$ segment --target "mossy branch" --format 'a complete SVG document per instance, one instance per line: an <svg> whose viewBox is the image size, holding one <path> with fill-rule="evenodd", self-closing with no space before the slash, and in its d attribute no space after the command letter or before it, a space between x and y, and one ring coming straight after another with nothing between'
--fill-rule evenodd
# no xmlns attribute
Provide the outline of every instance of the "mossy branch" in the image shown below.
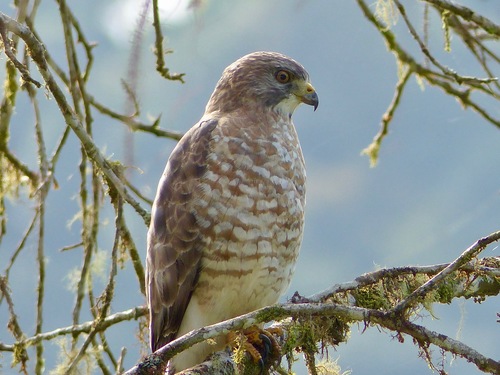
<svg viewBox="0 0 500 375"><path fill-rule="evenodd" d="M157 369L164 365L176 354L199 342L236 330L241 330L257 324L273 321L286 332L284 337L277 337L289 355L296 348L309 351L314 356L318 351L318 345L334 345L347 340L349 327L354 322L362 322L367 327L375 325L394 331L399 335L406 334L414 338L417 345L434 345L445 351L463 357L472 362L481 370L493 374L500 369L500 363L481 354L460 342L421 326L411 323L412 317L422 309L430 309L434 303L450 303L453 299L463 297L480 301L500 294L500 257L471 260L472 254L476 255L488 245L500 239L500 232L496 232L479 240L452 263L427 266L412 266L378 270L363 275L350 282L334 285L326 290L306 298L296 295L288 303L267 307L233 319L194 331L172 342L146 358L125 374L145 374L153 367ZM146 307L138 307L130 310L98 318L92 321L25 338L21 338L13 345L0 344L0 351L13 351L21 347L25 349L44 340L50 340L67 335L75 336L100 331L125 320L137 319L147 313ZM204 369L208 366L221 366L228 372L228 352L217 353L217 359L201 365ZM418 299L418 306L414 301L413 292L426 289L426 294ZM399 312L401 301L411 301L404 304L405 314ZM433 286L432 290L421 286L428 285L430 280Z"/></svg>
<svg viewBox="0 0 500 375"><path fill-rule="evenodd" d="M334 345L347 340L349 325L355 322L362 322L366 327L377 326L393 331L404 341L402 334L410 335L421 350L427 351L431 344L442 350L464 358L473 363L482 371L494 374L500 372L500 362L483 355L474 349L441 333L434 332L423 326L412 323L413 317L423 309L431 309L433 303L450 303L453 299L463 297L480 301L500 294L500 258L486 258L474 261L475 257L489 245L500 239L500 230L478 240L453 262L447 265L404 267L380 270L363 275L351 282L336 285L306 299L296 293L289 303L274 305L216 324L193 331L173 341L144 359L137 365L124 374L129 375L146 374L166 368L168 360L194 344L226 334L231 331L243 330L254 325L275 321L286 332L284 345L288 351L298 348L303 352L307 351L310 359L317 353L319 345ZM233 374L235 366L228 366L227 350L216 354L216 358L183 372L180 374L209 373ZM291 339L292 345L286 343Z"/></svg>

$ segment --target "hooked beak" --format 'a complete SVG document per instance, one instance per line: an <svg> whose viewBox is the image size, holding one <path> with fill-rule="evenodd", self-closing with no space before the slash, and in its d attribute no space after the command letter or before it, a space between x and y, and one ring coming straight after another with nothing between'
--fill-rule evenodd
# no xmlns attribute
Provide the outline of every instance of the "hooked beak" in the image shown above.
<svg viewBox="0 0 500 375"><path fill-rule="evenodd" d="M310 105L314 107L314 111L316 110L319 104L319 99L317 94L313 86L309 83L308 82L305 86L304 94L303 92L301 95L297 95L301 101L302 102L308 105Z"/></svg>

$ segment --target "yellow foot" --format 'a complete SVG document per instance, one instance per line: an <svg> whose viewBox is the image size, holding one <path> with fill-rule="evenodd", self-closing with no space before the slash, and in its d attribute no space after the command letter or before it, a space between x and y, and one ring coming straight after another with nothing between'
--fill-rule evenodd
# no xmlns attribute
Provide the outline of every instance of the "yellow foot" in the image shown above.
<svg viewBox="0 0 500 375"><path fill-rule="evenodd" d="M256 326L254 326L239 332L239 334L232 332L228 334L228 342L230 342L233 347L241 348L250 355L255 364L257 362L263 371L266 366L280 358L281 348L273 334L282 335L282 330L278 328L262 329Z"/></svg>

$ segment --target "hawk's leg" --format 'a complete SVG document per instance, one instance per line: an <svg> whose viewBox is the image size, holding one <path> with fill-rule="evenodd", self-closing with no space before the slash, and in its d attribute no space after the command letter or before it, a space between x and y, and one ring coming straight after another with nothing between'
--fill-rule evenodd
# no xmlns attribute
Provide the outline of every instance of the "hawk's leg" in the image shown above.
<svg viewBox="0 0 500 375"><path fill-rule="evenodd" d="M256 326L240 331L240 336L236 333L232 332L228 334L228 342L230 342L233 347L242 348L247 353L248 353L254 362L259 364L260 368L263 370L276 361L280 359L281 347L273 334L282 335L282 330L278 328L263 329Z"/></svg>

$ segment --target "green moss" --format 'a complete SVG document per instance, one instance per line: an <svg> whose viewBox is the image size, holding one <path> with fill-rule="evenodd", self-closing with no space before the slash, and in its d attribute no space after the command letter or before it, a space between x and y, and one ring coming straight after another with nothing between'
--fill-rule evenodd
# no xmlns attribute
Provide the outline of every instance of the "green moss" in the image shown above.
<svg viewBox="0 0 500 375"><path fill-rule="evenodd" d="M449 18L451 14L449 11L446 10L442 12L441 21L442 19L442 26L444 33L445 44L444 45L444 50L447 52L451 52L451 39L449 23Z"/></svg>
<svg viewBox="0 0 500 375"><path fill-rule="evenodd" d="M14 345L14 349L13 353L11 366L14 367L19 364L21 364L21 369L25 368L28 360L29 358L24 344L16 343Z"/></svg>
<svg viewBox="0 0 500 375"><path fill-rule="evenodd" d="M455 296L457 283L456 282L456 281L450 278L439 284L438 288L436 289L436 293L434 294L435 300L435 302L450 304Z"/></svg>
<svg viewBox="0 0 500 375"><path fill-rule="evenodd" d="M262 323L269 322L274 320L278 320L282 318L287 315L287 312L282 308L278 306L271 306L261 311L257 314L255 318L257 322Z"/></svg>
<svg viewBox="0 0 500 375"><path fill-rule="evenodd" d="M259 363L255 361L245 347L245 342L247 341L247 337L241 332L237 334L235 339L233 351L232 358L236 367L235 373L238 375L249 375L258 374L262 372L262 370Z"/></svg>
<svg viewBox="0 0 500 375"><path fill-rule="evenodd" d="M9 101L8 105L12 108L15 106L16 99L16 95L18 91L19 87L18 83L17 70L12 62L8 61L6 64L6 79L4 83L4 94L5 98ZM2 107L2 112L4 109Z"/></svg>
<svg viewBox="0 0 500 375"><path fill-rule="evenodd" d="M328 350L328 347L338 345L339 343L347 341L350 331L349 323L338 318L316 317L311 317L308 319L303 319L290 321L287 325L287 337L283 348L289 364L289 370L291 370L292 363L295 361L295 351L304 353L311 361L318 352L323 353ZM315 365L310 362L309 367Z"/></svg>
<svg viewBox="0 0 500 375"><path fill-rule="evenodd" d="M359 290L355 290L352 294L356 301L355 306L371 309L390 309L391 305L386 296L383 290L372 286L364 288L360 288Z"/></svg>

